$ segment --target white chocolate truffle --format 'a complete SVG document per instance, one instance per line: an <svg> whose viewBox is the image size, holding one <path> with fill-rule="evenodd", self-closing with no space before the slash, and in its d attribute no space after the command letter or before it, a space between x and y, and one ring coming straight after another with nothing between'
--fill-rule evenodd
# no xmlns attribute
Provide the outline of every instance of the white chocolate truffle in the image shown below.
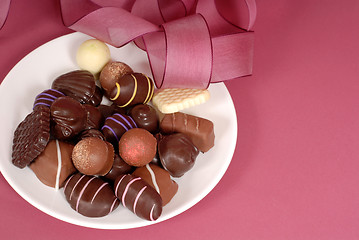
<svg viewBox="0 0 359 240"><path fill-rule="evenodd" d="M107 45L103 42L99 40L95 39L91 39L84 41L79 47L77 51L76 60L78 65L81 69L90 71L91 73L95 75L99 73L102 69L110 60L110 51Z"/></svg>

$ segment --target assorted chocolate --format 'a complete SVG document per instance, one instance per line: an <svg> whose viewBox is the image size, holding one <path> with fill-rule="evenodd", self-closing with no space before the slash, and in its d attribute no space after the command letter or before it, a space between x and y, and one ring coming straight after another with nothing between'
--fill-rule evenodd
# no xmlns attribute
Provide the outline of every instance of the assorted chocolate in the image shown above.
<svg viewBox="0 0 359 240"><path fill-rule="evenodd" d="M90 176L84 175L80 173L76 173L69 178L66 183L64 187L64 192L66 199L74 210L85 216L90 217L102 217L107 215L117 208L120 202L114 194L112 187L106 182L99 178L95 176Z"/></svg>
<svg viewBox="0 0 359 240"><path fill-rule="evenodd" d="M48 186L58 189L63 186L66 179L71 175L76 172L76 168L74 166L71 158L72 152L74 146L72 144L57 140L50 140L43 152L29 165L30 168L41 182Z"/></svg>
<svg viewBox="0 0 359 240"><path fill-rule="evenodd" d="M107 63L99 75L99 84L89 70L76 70L61 75L52 82L51 88L39 93L35 98L32 112L19 124L14 133L12 152L12 163L19 168L29 167L43 184L56 189L63 189L67 201L74 210L87 217L102 217L108 215L121 204L138 216L149 221L154 221L160 217L163 207L174 198L178 190L178 184L172 178L180 178L193 167L200 152L208 152L214 145L214 124L209 120L180 112L160 116L158 110L149 104L154 94L154 85L152 79L141 73L136 73L126 63L113 61ZM112 102L112 105L101 104L103 96Z"/></svg>
<svg viewBox="0 0 359 240"><path fill-rule="evenodd" d="M118 176L116 180L114 185L115 193L116 197L121 201L122 205L130 210L138 216L142 218L150 221L154 221L158 219L162 212L162 199L158 192L139 177L135 177L129 174L128 174Z"/></svg>

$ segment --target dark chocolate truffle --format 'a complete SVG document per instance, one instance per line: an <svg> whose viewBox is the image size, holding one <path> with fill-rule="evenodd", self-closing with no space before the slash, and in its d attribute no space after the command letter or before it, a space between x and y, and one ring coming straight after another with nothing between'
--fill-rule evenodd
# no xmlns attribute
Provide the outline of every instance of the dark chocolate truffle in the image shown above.
<svg viewBox="0 0 359 240"><path fill-rule="evenodd" d="M139 167L143 166L152 161L156 154L157 142L156 138L149 132L147 130L139 128L133 128L123 134L119 142L119 154L124 161L129 165Z"/></svg>
<svg viewBox="0 0 359 240"><path fill-rule="evenodd" d="M54 80L52 84L52 88L60 91L66 95L71 97L83 104L88 104L96 106L100 104L103 94L100 88L96 86L95 79L92 73L88 71L84 70L75 70L77 71L72 71L64 74L58 77Z"/></svg>
<svg viewBox="0 0 359 240"><path fill-rule="evenodd" d="M103 121L103 117L99 109L93 106L88 104L84 104L83 106L85 107L87 114L87 119L85 129L99 129Z"/></svg>
<svg viewBox="0 0 359 240"><path fill-rule="evenodd" d="M102 176L108 173L112 167L114 159L114 148L111 144L96 137L89 137L83 139L76 144L73 150L72 154L72 158L74 166L82 173L88 175L98 175Z"/></svg>
<svg viewBox="0 0 359 240"><path fill-rule="evenodd" d="M194 146L190 139L183 133L177 133L165 136L159 141L158 146L158 151L161 163L164 168L174 177L181 177L194 166L195 161L199 153L198 149Z"/></svg>
<svg viewBox="0 0 359 240"><path fill-rule="evenodd" d="M121 77L116 83L115 87L108 91L108 98L120 107L127 107L142 103L148 103L152 99L154 88L154 84L152 80L147 76L143 74L139 73L134 73L130 74L127 74Z"/></svg>
<svg viewBox="0 0 359 240"><path fill-rule="evenodd" d="M129 165L117 154L115 154L113 165L110 171L102 178L106 180L113 184L118 176L123 174L132 173L134 169L134 167Z"/></svg>
<svg viewBox="0 0 359 240"><path fill-rule="evenodd" d="M105 65L102 70L100 74L99 80L103 89L106 91L108 91L116 86L115 85L115 84L118 80L120 78L124 75L129 73L133 73L133 70L126 64L125 63L116 61L117 62L110 62Z"/></svg>
<svg viewBox="0 0 359 240"><path fill-rule="evenodd" d="M64 140L68 140L72 138L81 132L85 128L87 121L87 112L84 106L77 101L70 97L66 96L65 97L61 97L55 100L52 104L50 108L51 112L52 128L52 133L57 139Z"/></svg>
<svg viewBox="0 0 359 240"><path fill-rule="evenodd" d="M117 198L121 201L122 205L130 210L138 216L142 218L150 221L154 221L158 219L162 212L162 201L161 197L156 190L149 185L139 177L135 177L131 175L128 174L124 175L120 175L116 180L114 186L115 194Z"/></svg>
<svg viewBox="0 0 359 240"><path fill-rule="evenodd" d="M157 114L155 109L151 106L147 104L139 104L135 106L129 111L129 114L136 123L139 128L143 128L147 130L152 133L156 133L158 131L159 125L159 118Z"/></svg>
<svg viewBox="0 0 359 240"><path fill-rule="evenodd" d="M138 168L132 173L133 176L137 176L140 177L147 183L151 186L159 193L161 197L163 202L163 206L165 206L174 196L177 193L178 189L178 185L175 181L171 179L169 172L158 166L154 164L150 163L151 164L146 164L145 166Z"/></svg>
<svg viewBox="0 0 359 240"><path fill-rule="evenodd" d="M114 194L113 190L108 183L94 176L81 175L83 174L78 173L71 176L67 181L64 187L64 192L66 199L74 210L85 216L90 217L102 217L107 215L117 208L120 203Z"/></svg>
<svg viewBox="0 0 359 240"><path fill-rule="evenodd" d="M68 143L56 140L51 140L47 145L43 152L30 164L30 167L40 181L44 184L53 188L58 189L63 186L66 179L76 171L71 159L72 151L74 146Z"/></svg>

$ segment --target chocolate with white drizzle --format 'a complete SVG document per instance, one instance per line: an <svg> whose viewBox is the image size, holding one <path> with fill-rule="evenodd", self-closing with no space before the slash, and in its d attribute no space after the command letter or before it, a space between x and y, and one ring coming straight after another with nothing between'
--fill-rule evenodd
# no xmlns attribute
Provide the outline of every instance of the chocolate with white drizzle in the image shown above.
<svg viewBox="0 0 359 240"><path fill-rule="evenodd" d="M102 217L107 215L117 208L120 202L118 200L109 184L101 179L94 176L89 176L78 173L71 176L66 183L64 187L64 192L66 199L74 210L85 216L90 217Z"/></svg>
<svg viewBox="0 0 359 240"><path fill-rule="evenodd" d="M114 186L115 193L118 199L121 201L122 205L130 210L138 216L142 218L150 221L154 221L158 219L162 212L162 201L161 197L155 189L149 185L139 177L136 177L129 174L121 175L116 179Z"/></svg>
<svg viewBox="0 0 359 240"><path fill-rule="evenodd" d="M163 206L165 206L174 196L177 193L178 189L178 185L175 181L171 179L169 172L157 165L152 163L149 163L142 167L136 169L132 174L132 175L140 177L155 189L160 195L163 201Z"/></svg>
<svg viewBox="0 0 359 240"><path fill-rule="evenodd" d="M74 146L72 144L64 142L57 140L51 140L47 145L43 152L31 163L30 167L40 181L44 184L51 187L55 188L56 190L63 186L66 179L76 171L71 159L72 150Z"/></svg>

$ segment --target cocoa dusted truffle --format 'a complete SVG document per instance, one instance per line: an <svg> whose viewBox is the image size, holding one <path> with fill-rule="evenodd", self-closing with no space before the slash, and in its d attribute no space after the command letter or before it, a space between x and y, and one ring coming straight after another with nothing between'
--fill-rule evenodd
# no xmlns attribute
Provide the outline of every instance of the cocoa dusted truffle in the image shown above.
<svg viewBox="0 0 359 240"><path fill-rule="evenodd" d="M78 134L83 130L84 130L87 122L87 112L84 106L77 101L70 97L66 96L65 97L61 97L55 100L52 104L50 108L51 114L52 127L51 131L55 138L62 140L69 140L74 137Z"/></svg>
<svg viewBox="0 0 359 240"><path fill-rule="evenodd" d="M43 152L30 164L30 168L35 174L40 181L44 184L53 188L58 189L63 186L66 179L76 171L76 169L73 164L71 158L72 151L74 146L68 143L56 140L51 140L47 145Z"/></svg>
<svg viewBox="0 0 359 240"><path fill-rule="evenodd" d="M114 185L114 189L116 197L121 201L122 205L130 210L138 216L146 220L153 221L157 220L160 216L162 212L162 201L161 197L156 190L149 185L139 177L135 177L129 174L124 175L120 175L116 180Z"/></svg>
<svg viewBox="0 0 359 240"><path fill-rule="evenodd" d="M98 175L102 176L108 173L112 167L114 159L114 148L111 144L96 137L89 137L83 139L76 144L74 148L72 153L72 157L73 163L77 170L84 174L89 175Z"/></svg>
<svg viewBox="0 0 359 240"><path fill-rule="evenodd" d="M165 206L174 196L177 193L178 189L178 185L175 181L171 179L169 172L158 166L154 164L150 163L142 167L136 169L131 175L140 177L147 183L151 186L159 193L161 197L163 202L163 206Z"/></svg>
<svg viewBox="0 0 359 240"><path fill-rule="evenodd" d="M105 91L106 92L115 87L115 84L118 80L120 78L126 74L130 73L134 73L130 66L122 62L116 61L112 62L109 62L105 65L101 71L99 79L100 83L102 87Z"/></svg>
<svg viewBox="0 0 359 240"><path fill-rule="evenodd" d="M147 104L139 104L135 106L129 111L129 114L136 123L139 128L143 128L147 130L152 133L156 133L158 131L159 127L159 118L157 114L155 109L151 106Z"/></svg>
<svg viewBox="0 0 359 240"><path fill-rule="evenodd" d="M156 154L157 146L157 141L155 137L151 133L144 129L138 128L134 128L124 133L119 142L119 154L124 161L129 165L139 167L143 166L152 161Z"/></svg>
<svg viewBox="0 0 359 240"><path fill-rule="evenodd" d="M183 133L177 133L165 136L159 141L158 146L158 151L161 163L164 168L174 177L181 177L194 166L195 161L199 153L198 149L194 146L190 139Z"/></svg>
<svg viewBox="0 0 359 240"><path fill-rule="evenodd" d="M113 88L108 91L108 96L110 100L120 107L127 107L142 103L148 103L152 98L154 90L154 84L152 80L147 76L141 73L134 73L130 74L127 74L123 76L118 80Z"/></svg>
<svg viewBox="0 0 359 240"><path fill-rule="evenodd" d="M89 217L102 217L107 215L117 208L120 202L116 197L113 190L108 183L97 177L84 175L80 173L76 173L69 178L66 183L64 187L64 192L66 199L70 204L71 208L83 215Z"/></svg>

